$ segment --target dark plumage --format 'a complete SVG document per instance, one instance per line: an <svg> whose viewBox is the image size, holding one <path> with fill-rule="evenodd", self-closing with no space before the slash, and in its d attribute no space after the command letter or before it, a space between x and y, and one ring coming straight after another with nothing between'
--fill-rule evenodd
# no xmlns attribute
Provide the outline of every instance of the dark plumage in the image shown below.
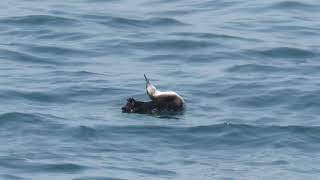
<svg viewBox="0 0 320 180"><path fill-rule="evenodd" d="M157 103L152 101L148 101L146 102L142 101L138 101L133 98L128 98L127 101L126 105L122 107L122 112L125 113L131 113L150 114L169 113L182 111L183 109L183 107L179 107L173 106L170 104Z"/></svg>
<svg viewBox="0 0 320 180"><path fill-rule="evenodd" d="M122 108L122 112L129 113L156 113L158 112L158 108L157 104L151 101L147 102L140 101L136 101L134 98L131 98L127 99L127 104L123 107Z"/></svg>

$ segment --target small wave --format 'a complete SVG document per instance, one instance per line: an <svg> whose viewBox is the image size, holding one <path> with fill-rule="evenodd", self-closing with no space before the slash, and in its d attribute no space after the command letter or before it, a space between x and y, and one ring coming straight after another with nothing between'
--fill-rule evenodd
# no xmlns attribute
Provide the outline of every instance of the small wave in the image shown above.
<svg viewBox="0 0 320 180"><path fill-rule="evenodd" d="M68 86L57 88L55 86L51 87L48 87L44 90L40 91L36 90L32 91L16 90L3 90L0 97L4 99L19 100L24 100L32 102L38 102L46 104L68 104L78 102L84 100L83 104L84 103L88 103L92 100L97 101L101 100L102 101L106 101L99 98L88 98L90 97L109 96L105 98L110 98L110 94L117 94L122 93L126 94L127 92L126 90L121 88L105 87L100 87L77 85ZM77 73L73 73L71 74L82 81L83 81L84 77L86 78L90 78L91 74L84 74L83 72L79 72L82 77L77 76ZM60 82L63 77L56 77L52 78L46 78L53 82L57 81ZM91 80L95 83L100 81L99 79L97 80ZM71 73L67 74L63 74L68 77ZM70 82L66 80L62 82ZM42 80L46 82L46 79ZM109 99L110 102L113 99ZM105 82L104 80L100 82Z"/></svg>
<svg viewBox="0 0 320 180"><path fill-rule="evenodd" d="M87 177L76 178L72 180L125 180L127 179L115 178L111 177L99 176L85 176Z"/></svg>
<svg viewBox="0 0 320 180"><path fill-rule="evenodd" d="M5 113L0 115L0 122L3 126L5 124L18 122L21 123L31 123L29 124L39 123L39 122L41 123L43 118L42 117L38 115L25 113L15 112L11 112L9 113Z"/></svg>
<svg viewBox="0 0 320 180"><path fill-rule="evenodd" d="M169 26L188 25L184 23L175 19L171 18L162 18L157 17L149 19L148 19L146 24L148 24L150 26Z"/></svg>
<svg viewBox="0 0 320 180"><path fill-rule="evenodd" d="M315 54L313 51L296 48L284 47L277 47L279 48L274 48L266 50L258 51L254 51L257 53L264 56L274 58L309 58L315 56Z"/></svg>
<svg viewBox="0 0 320 180"><path fill-rule="evenodd" d="M59 103L63 102L64 103L71 102L71 100L67 98L69 97L67 96L63 96L57 93L51 92L39 92L33 91L27 92L29 91L24 91L18 90L20 91L11 90L7 90L4 94L9 97L12 98L16 99L20 98L32 101L42 102L49 103Z"/></svg>
<svg viewBox="0 0 320 180"><path fill-rule="evenodd" d="M125 168L113 167L109 167L112 169L116 170L127 171L137 173L153 175L157 175L159 177L164 177L171 178L177 176L177 173L173 171L169 170L165 170L156 168Z"/></svg>
<svg viewBox="0 0 320 180"><path fill-rule="evenodd" d="M90 97L94 96L94 97L111 94L116 94L124 92L125 90L120 88L104 87L92 87L80 86L76 85L78 86L70 86L62 88L54 88L49 90L41 91L34 91L12 90L7 90L2 92L1 96L4 98L16 99L20 100L22 99L34 102L39 102L48 104L52 103L53 104L67 104L76 102L81 101L81 97L82 98L86 99L86 103L91 101L90 100L86 98ZM92 100L100 100L95 98L94 98Z"/></svg>
<svg viewBox="0 0 320 180"><path fill-rule="evenodd" d="M31 113L11 112L6 113L0 114L0 119L1 123L9 123L19 121L19 122L32 123L43 122L45 118L46 120L55 119L60 119L62 118L58 117L48 114L32 113Z"/></svg>
<svg viewBox="0 0 320 180"><path fill-rule="evenodd" d="M282 10L285 9L289 10L290 9L299 10L303 10L308 11L312 9L316 9L315 6L315 5L310 4L303 2L299 1L301 2L295 1L280 1L282 2L278 2L273 4L269 7L267 8L270 9L278 9Z"/></svg>
<svg viewBox="0 0 320 180"><path fill-rule="evenodd" d="M271 162L271 164L276 165L285 165L289 164L289 161L281 160L278 160Z"/></svg>
<svg viewBox="0 0 320 180"><path fill-rule="evenodd" d="M190 55L178 54L180 55L174 54L159 54L157 55L153 55L141 58L144 61L159 63L162 63L166 65L171 64L179 64L182 62L184 62L194 64L201 64L208 63L216 61L221 58L219 55L215 54L214 55L210 54L198 54ZM172 72L172 75L180 75L184 74L183 71L176 71Z"/></svg>
<svg viewBox="0 0 320 180"><path fill-rule="evenodd" d="M81 126L79 127L74 129L73 132L74 137L78 138L79 139L87 139L94 138L98 135L94 128L89 127L85 126Z"/></svg>
<svg viewBox="0 0 320 180"><path fill-rule="evenodd" d="M111 87L90 87L76 86L72 86L65 89L61 89L61 91L65 92L63 94L62 92L63 96L69 97L83 96L87 97L92 96L96 96L110 94L116 94L123 93L124 91L124 89Z"/></svg>
<svg viewBox="0 0 320 180"><path fill-rule="evenodd" d="M8 174L2 174L4 175L0 175L0 177L5 178L3 179L14 180L29 180L29 179L21 177L16 175Z"/></svg>
<svg viewBox="0 0 320 180"><path fill-rule="evenodd" d="M295 103L301 94L305 94L305 92L295 89L284 88L275 90L270 90L266 93L265 90L268 85L262 86L264 85L259 85L251 84L251 85L246 88L245 87L247 86L234 86L229 89L223 91L222 94L231 96L232 97L228 99L229 104L239 106L237 107L252 108L256 108L276 106L287 106L292 104ZM240 97L239 94L243 94ZM247 90L250 89L249 91Z"/></svg>
<svg viewBox="0 0 320 180"><path fill-rule="evenodd" d="M290 108L293 110L314 110L317 114L320 107L320 99L319 95L320 91L317 90L315 91L306 92L302 93L293 100L295 100L292 104L291 102Z"/></svg>
<svg viewBox="0 0 320 180"><path fill-rule="evenodd" d="M231 98L227 101L229 101L231 105L236 105L237 107L250 108L258 108L276 106L280 106L287 102L287 97L280 96L276 95L264 94L265 95L247 96L241 97Z"/></svg>
<svg viewBox="0 0 320 180"><path fill-rule="evenodd" d="M181 55L171 54L160 54L158 55L153 55L142 58L142 60L148 60L146 61L150 62L155 61L153 62L169 61L182 59L185 57Z"/></svg>
<svg viewBox="0 0 320 180"><path fill-rule="evenodd" d="M216 54L206 54L202 53L204 54L196 54L185 57L183 61L187 62L188 63L196 64L200 63L203 64L217 61L223 59L224 59L229 56L226 54L214 53Z"/></svg>
<svg viewBox="0 0 320 180"><path fill-rule="evenodd" d="M256 93L266 88L266 86L262 84L254 83L238 83L236 84L222 89L214 95L217 97L229 97L236 96L247 95L251 93Z"/></svg>
<svg viewBox="0 0 320 180"><path fill-rule="evenodd" d="M22 168L27 172L37 172L41 171L47 173L55 173L59 172L68 173L73 173L82 171L89 168L87 166L81 165L74 163L42 163L34 161L32 162L26 161L26 159L24 158L1 158L2 161L0 163L2 167L11 168L17 168L21 169Z"/></svg>
<svg viewBox="0 0 320 180"><path fill-rule="evenodd" d="M162 15L166 16L171 15L171 16L180 15L186 15L195 13L201 11L198 9L179 9L181 10L177 9L179 10L163 10L149 13L147 14L154 15Z"/></svg>
<svg viewBox="0 0 320 180"><path fill-rule="evenodd" d="M196 5L200 6L199 7L206 8L210 8L210 9L212 8L217 9L215 8L221 9L222 7L225 8L229 8L239 4L243 4L243 2L239 1L220 1L211 0L207 1L204 1Z"/></svg>
<svg viewBox="0 0 320 180"><path fill-rule="evenodd" d="M37 167L36 169L37 171L42 170L48 173L65 172L63 173L70 172L68 173L73 172L71 173L82 171L88 168L88 167L81 165L73 163L57 163L55 164L39 164L35 166Z"/></svg>
<svg viewBox="0 0 320 180"><path fill-rule="evenodd" d="M295 70L291 68L288 68L280 67L268 65L250 64L245 64L243 65L236 65L231 67L226 70L227 72L238 73L248 73L252 72L263 73L286 72L286 73Z"/></svg>
<svg viewBox="0 0 320 180"><path fill-rule="evenodd" d="M29 129L27 128L33 127L39 130L40 132L39 126L44 127L52 127L57 128L62 126L56 121L63 119L49 114L31 113L11 112L7 112L9 113L0 114L0 121L1 127L11 127L14 129L16 129L20 127L24 129Z"/></svg>
<svg viewBox="0 0 320 180"><path fill-rule="evenodd" d="M191 37L199 39L207 40L208 39L229 39L240 40L253 41L257 41L259 40L253 39L242 37L232 35L222 34L210 33L192 32L180 32L178 33L173 33L170 35L180 36L186 38Z"/></svg>
<svg viewBox="0 0 320 180"><path fill-rule="evenodd" d="M101 74L89 71L83 71L85 70L79 71L66 71L58 70L56 71L52 71L48 73L46 73L46 75L59 76L66 76L71 77L69 76L80 77L97 76L103 76L103 74Z"/></svg>
<svg viewBox="0 0 320 180"><path fill-rule="evenodd" d="M140 20L124 18L116 17L115 18L111 18L108 22L104 22L103 24L108 25L110 25L114 27L133 26L134 27L149 27L166 26L170 26L187 25L177 20L169 18L153 18L145 20Z"/></svg>
<svg viewBox="0 0 320 180"><path fill-rule="evenodd" d="M45 35L51 32L50 30L42 29L38 28L40 29L35 29L31 30L27 29L9 29L6 31L1 32L1 35L8 36L14 36L24 38L30 36L30 37L32 36L33 37L38 36Z"/></svg>
<svg viewBox="0 0 320 180"><path fill-rule="evenodd" d="M17 25L28 25L32 26L45 25L58 25L69 26L75 24L77 21L74 19L63 17L48 15L27 15L29 16L25 16L9 17L0 19L0 21L1 23Z"/></svg>
<svg viewBox="0 0 320 180"><path fill-rule="evenodd" d="M49 33L45 33L38 35L40 34L35 33L39 39L57 40L70 41L76 41L86 39L92 38L92 35L86 34L88 33L76 32L71 32L73 33L67 32L47 32Z"/></svg>
<svg viewBox="0 0 320 180"><path fill-rule="evenodd" d="M84 2L93 3L108 3L119 2L119 0L83 0Z"/></svg>
<svg viewBox="0 0 320 180"><path fill-rule="evenodd" d="M186 40L158 40L154 41L150 41L140 42L131 43L131 46L139 49L143 49L162 50L160 49L169 50L185 50L203 48L207 48L214 45L214 43L206 42L206 41Z"/></svg>
<svg viewBox="0 0 320 180"><path fill-rule="evenodd" d="M63 56L82 57L91 57L95 55L97 54L94 52L89 51L85 49L77 49L70 47L65 47L59 46L61 47L53 46L42 45L26 44L15 44L23 47L29 51L36 54L42 54L52 56Z"/></svg>
<svg viewBox="0 0 320 180"><path fill-rule="evenodd" d="M0 58L4 59L5 60L10 60L17 61L23 63L29 63L44 64L55 65L59 65L62 64L58 61L54 60L50 58L44 57L35 56L28 53L16 51L4 49L0 49Z"/></svg>
<svg viewBox="0 0 320 180"><path fill-rule="evenodd" d="M65 119L59 117L48 114L32 113L10 112L8 113L0 114L0 123L1 135L5 137L22 138L29 136L36 138L40 138L44 135L47 139L50 136L57 137L64 133L65 127L60 121Z"/></svg>
<svg viewBox="0 0 320 180"><path fill-rule="evenodd" d="M97 22L98 23L112 27L140 27L144 28L148 27L153 28L151 27L167 26L165 27L171 26L175 26L188 25L184 23L177 20L173 18L167 18L157 17L146 19L136 19L120 17L108 16L87 15L81 17L86 18Z"/></svg>

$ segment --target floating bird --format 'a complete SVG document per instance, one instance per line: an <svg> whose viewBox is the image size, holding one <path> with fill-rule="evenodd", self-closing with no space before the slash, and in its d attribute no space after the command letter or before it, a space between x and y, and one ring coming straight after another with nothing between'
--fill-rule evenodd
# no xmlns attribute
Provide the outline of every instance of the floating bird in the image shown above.
<svg viewBox="0 0 320 180"><path fill-rule="evenodd" d="M127 104L123 107L122 108L122 112L131 113L152 113L150 114L159 113L176 112L181 111L184 109L184 105L185 103L183 98L175 92L170 91L164 92L157 90L155 86L151 84L149 80L146 76L145 73L144 75L146 82L146 90L147 94L151 100L151 101L146 102L140 101L138 101L133 98L131 98L127 99Z"/></svg>

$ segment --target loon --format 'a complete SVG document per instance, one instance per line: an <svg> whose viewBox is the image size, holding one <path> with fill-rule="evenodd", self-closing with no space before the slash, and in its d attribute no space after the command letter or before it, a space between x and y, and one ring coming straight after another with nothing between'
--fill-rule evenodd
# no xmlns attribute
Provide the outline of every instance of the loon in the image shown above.
<svg viewBox="0 0 320 180"><path fill-rule="evenodd" d="M174 112L178 112L183 110L185 105L185 101L184 100L180 95L175 92L171 91L160 91L153 85L150 82L144 73L144 77L146 81L146 90L147 94L151 100L151 101L146 102L142 101L138 101L133 98L131 98L127 99L127 104L123 107L122 108L122 112L129 113L135 113L150 114L159 113Z"/></svg>

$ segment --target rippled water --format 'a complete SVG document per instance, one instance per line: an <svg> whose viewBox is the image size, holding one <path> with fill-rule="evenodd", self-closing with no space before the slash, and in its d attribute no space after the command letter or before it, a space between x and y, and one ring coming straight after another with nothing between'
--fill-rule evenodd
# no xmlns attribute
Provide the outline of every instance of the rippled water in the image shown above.
<svg viewBox="0 0 320 180"><path fill-rule="evenodd" d="M46 1L34 0L10 1L0 1L0 85L0 179L72 179L76 180L129 179L317 179L320 174L320 85L320 2L316 0L297 1L273 0L269 1L219 0L212 1L146 0L129 1L125 0L52 0ZM129 96L141 100L147 100L143 73L147 74L151 80L159 89L175 90L186 99L187 109L184 114L171 116L158 116L121 113L120 108Z"/></svg>

